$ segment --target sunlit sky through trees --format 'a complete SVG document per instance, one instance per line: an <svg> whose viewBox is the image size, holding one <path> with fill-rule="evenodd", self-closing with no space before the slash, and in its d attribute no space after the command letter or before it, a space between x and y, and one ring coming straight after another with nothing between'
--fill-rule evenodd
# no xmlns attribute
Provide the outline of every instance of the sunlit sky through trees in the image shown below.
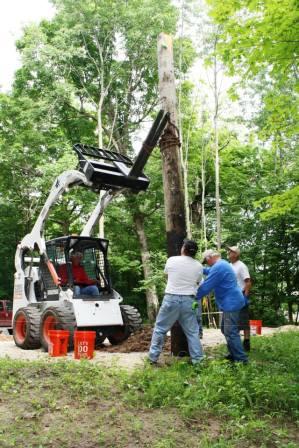
<svg viewBox="0 0 299 448"><path fill-rule="evenodd" d="M0 48L0 58L1 62L0 77L0 87L1 91L7 91L10 89L15 70L20 66L20 59L17 51L15 47L15 41L21 37L23 28L26 25L33 22L38 22L44 18L51 18L54 14L54 9L48 0L0 0L0 7L1 11L0 18L0 39L1 43Z"/></svg>

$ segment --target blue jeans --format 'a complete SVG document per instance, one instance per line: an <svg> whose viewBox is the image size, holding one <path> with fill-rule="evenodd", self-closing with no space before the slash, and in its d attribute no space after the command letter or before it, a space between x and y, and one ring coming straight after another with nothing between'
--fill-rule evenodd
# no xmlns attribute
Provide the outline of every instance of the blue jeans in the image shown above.
<svg viewBox="0 0 299 448"><path fill-rule="evenodd" d="M221 326L221 330L224 335L225 336L229 353L234 361L238 361L247 362L248 360L243 348L239 332L239 319L240 311L228 312L223 311Z"/></svg>
<svg viewBox="0 0 299 448"><path fill-rule="evenodd" d="M149 352L149 357L151 361L156 362L162 350L166 334L177 320L180 324L188 341L188 346L192 362L193 364L200 362L204 357L203 352L199 338L199 329L196 314L192 309L192 304L194 300L194 296L175 295L165 294L162 304L158 314L152 338L151 345Z"/></svg>
<svg viewBox="0 0 299 448"><path fill-rule="evenodd" d="M77 285L75 286L74 287L74 295L78 296L81 295L86 295L97 296L99 295L99 291L96 285L92 285L81 287Z"/></svg>

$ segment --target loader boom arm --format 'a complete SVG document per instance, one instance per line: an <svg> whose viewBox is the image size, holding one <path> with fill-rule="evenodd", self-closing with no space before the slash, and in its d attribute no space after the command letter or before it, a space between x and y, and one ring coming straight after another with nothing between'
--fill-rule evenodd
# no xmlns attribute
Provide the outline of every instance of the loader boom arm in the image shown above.
<svg viewBox="0 0 299 448"><path fill-rule="evenodd" d="M89 218L82 231L80 235L81 236L91 236L92 231L93 229L104 213L105 209L114 198L122 193L125 189L115 191L111 190L106 191L102 197L101 197Z"/></svg>
<svg viewBox="0 0 299 448"><path fill-rule="evenodd" d="M40 254L46 254L46 248L43 233L45 222L49 214L51 208L63 193L72 187L80 184L84 184L90 188L91 184L87 179L84 173L82 173L76 170L69 170L64 172L56 178L46 201L39 215L31 232L24 237L18 247L18 248L22 250L26 249L33 250L38 248Z"/></svg>
<svg viewBox="0 0 299 448"><path fill-rule="evenodd" d="M112 199L127 190L136 192L146 190L149 184L149 179L144 175L142 171L152 151L156 145L166 126L169 120L169 114L160 110L134 162L124 155L82 144L75 144L74 149L78 156L80 170L70 170L63 172L60 176L56 178L46 201L41 211L31 232L24 237L18 246L15 258L15 263L17 271L21 268L21 258L24 250L38 250L40 255L44 255L47 259L45 240L43 234L44 226L51 207L65 191L74 186L82 184L98 193L102 190L106 190L105 194L101 197L89 219L81 232L81 236L90 236L92 230L97 222Z"/></svg>

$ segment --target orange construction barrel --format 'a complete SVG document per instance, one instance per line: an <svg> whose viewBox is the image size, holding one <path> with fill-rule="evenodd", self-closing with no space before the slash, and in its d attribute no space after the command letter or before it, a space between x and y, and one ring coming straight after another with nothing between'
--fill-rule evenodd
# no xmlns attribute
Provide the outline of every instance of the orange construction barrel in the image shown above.
<svg viewBox="0 0 299 448"><path fill-rule="evenodd" d="M77 359L92 359L94 355L96 332L94 331L75 331L74 334L74 358Z"/></svg>
<svg viewBox="0 0 299 448"><path fill-rule="evenodd" d="M261 335L262 331L262 320L250 320L249 322L250 326L250 330L252 335Z"/></svg>
<svg viewBox="0 0 299 448"><path fill-rule="evenodd" d="M49 330L48 333L50 341L48 345L48 352L51 357L67 356L68 344L69 336L70 332L66 330Z"/></svg>

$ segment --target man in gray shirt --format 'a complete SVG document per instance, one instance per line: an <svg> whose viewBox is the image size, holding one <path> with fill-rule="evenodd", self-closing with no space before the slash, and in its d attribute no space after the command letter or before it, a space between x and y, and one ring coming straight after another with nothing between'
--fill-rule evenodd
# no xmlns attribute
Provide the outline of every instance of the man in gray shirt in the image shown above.
<svg viewBox="0 0 299 448"><path fill-rule="evenodd" d="M152 338L151 345L149 352L149 359L152 363L156 363L162 350L166 334L177 320L179 322L186 336L191 359L193 364L199 363L203 358L203 353L200 341L198 336L199 330L196 312L192 308L192 306L198 286L202 278L202 265L194 259L198 248L197 244L191 240L184 240L180 256L171 257L167 260L164 271L167 275L168 279L163 302L158 314Z"/></svg>

